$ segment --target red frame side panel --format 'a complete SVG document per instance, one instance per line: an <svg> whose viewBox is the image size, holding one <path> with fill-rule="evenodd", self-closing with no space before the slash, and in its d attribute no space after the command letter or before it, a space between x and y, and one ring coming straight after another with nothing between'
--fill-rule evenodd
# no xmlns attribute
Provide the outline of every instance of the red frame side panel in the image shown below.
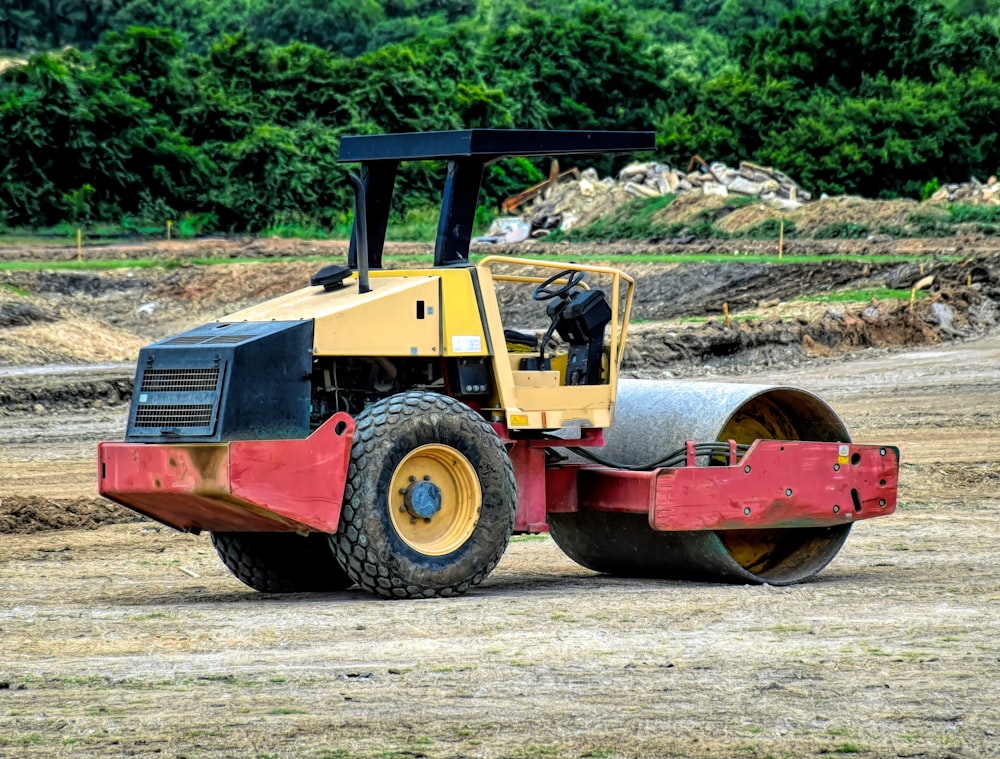
<svg viewBox="0 0 1000 759"><path fill-rule="evenodd" d="M305 439L198 444L157 444L103 443L99 445L99 492L104 496L181 531L315 531L332 533L337 530L354 432L354 421L349 415L337 413Z"/></svg>
<svg viewBox="0 0 1000 759"><path fill-rule="evenodd" d="M899 451L894 447L825 443L758 440L737 465L720 467L688 467L658 470L655 503L650 515L651 527L660 530L713 530L833 526L893 513L897 505Z"/></svg>
<svg viewBox="0 0 1000 759"><path fill-rule="evenodd" d="M735 466L688 466L647 471L626 471L597 466L570 464L551 467L546 471L547 512L557 513L589 510L611 512L647 514L653 530L682 531L834 526L893 513L897 505L899 453L896 447L817 442L758 440Z"/></svg>

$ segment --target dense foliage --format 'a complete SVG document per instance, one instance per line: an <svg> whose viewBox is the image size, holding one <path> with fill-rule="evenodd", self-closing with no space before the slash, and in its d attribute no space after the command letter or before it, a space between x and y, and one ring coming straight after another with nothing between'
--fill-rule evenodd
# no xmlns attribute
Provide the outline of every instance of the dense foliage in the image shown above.
<svg viewBox="0 0 1000 759"><path fill-rule="evenodd" d="M814 191L917 195L927 180L959 181L996 171L1000 162L1000 0L765 0L614 0L600 5L542 0L526 10L521 0L153 0L0 0L0 45L12 50L52 49L0 74L0 227L187 217L210 229L255 230L282 224L329 228L344 222L351 205L343 168L335 162L340 135L476 127L657 129L662 160L684 164L693 153L728 162L749 159L778 166ZM522 160L492 166L487 204L540 179L545 166ZM441 166L408 166L397 212L436 202Z"/></svg>

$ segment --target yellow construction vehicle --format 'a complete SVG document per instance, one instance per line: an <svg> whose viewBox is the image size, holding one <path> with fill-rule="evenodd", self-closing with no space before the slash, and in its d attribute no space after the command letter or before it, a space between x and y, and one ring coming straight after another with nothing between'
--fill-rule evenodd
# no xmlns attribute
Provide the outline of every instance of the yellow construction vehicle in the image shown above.
<svg viewBox="0 0 1000 759"><path fill-rule="evenodd" d="M338 590L356 584L383 597L403 598L462 594L493 571L513 533L548 532L569 557L593 570L627 575L788 584L813 576L835 556L855 521L895 511L899 450L890 446L852 444L844 424L821 399L792 387L620 380L634 281L616 268L492 256L469 262L472 225L485 166L505 157L641 151L654 148L653 133L473 129L464 131L345 137L339 159L362 164L360 177L352 176L358 203L347 265L327 265L302 289L150 345L140 353L125 443L102 443L98 452L101 494L181 531L208 531L223 562L245 584L262 591ZM449 162L433 268L382 269L382 252L398 165L407 159ZM534 305L548 326L537 331L518 330L505 319L504 305Z"/></svg>

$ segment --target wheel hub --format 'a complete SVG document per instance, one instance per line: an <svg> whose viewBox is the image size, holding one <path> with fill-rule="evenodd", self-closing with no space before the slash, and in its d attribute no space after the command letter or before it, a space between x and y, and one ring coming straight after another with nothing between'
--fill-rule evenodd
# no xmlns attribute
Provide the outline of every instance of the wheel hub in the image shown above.
<svg viewBox="0 0 1000 759"><path fill-rule="evenodd" d="M428 556L442 556L457 550L471 537L478 523L483 496L476 468L468 458L451 446L440 443L432 443L415 448L405 455L396 468L390 481L389 500L389 515L394 529L401 540L413 549Z"/></svg>
<svg viewBox="0 0 1000 759"><path fill-rule="evenodd" d="M406 511L416 518L430 519L439 512L442 506L442 496L441 489L429 479L428 475L422 480L411 482L405 489L403 494Z"/></svg>

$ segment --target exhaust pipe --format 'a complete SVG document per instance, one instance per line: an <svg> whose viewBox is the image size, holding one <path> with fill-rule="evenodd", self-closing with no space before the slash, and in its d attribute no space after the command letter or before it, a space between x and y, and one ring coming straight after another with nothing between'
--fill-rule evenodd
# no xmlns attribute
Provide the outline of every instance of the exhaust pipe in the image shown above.
<svg viewBox="0 0 1000 759"><path fill-rule="evenodd" d="M347 177L355 189L356 203L354 226L356 238L356 243L359 285L359 293L364 294L370 292L368 270L369 260L367 232L365 183L356 175L350 172Z"/></svg>

